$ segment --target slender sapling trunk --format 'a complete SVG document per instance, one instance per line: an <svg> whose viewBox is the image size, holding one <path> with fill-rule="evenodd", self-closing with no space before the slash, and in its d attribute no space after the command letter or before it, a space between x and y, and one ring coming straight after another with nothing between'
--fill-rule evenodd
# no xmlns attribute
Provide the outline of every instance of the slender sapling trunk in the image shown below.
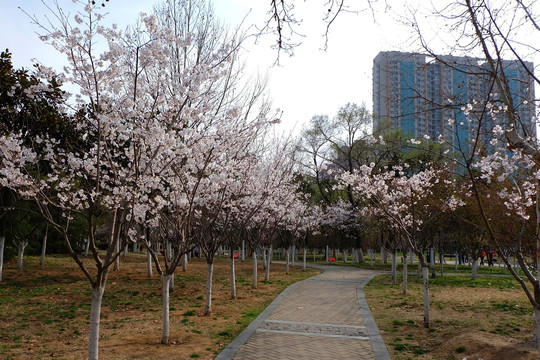
<svg viewBox="0 0 540 360"><path fill-rule="evenodd" d="M424 320L423 324L425 328L429 328L430 324L429 315L429 306L430 308L429 301L429 270L427 266L423 266L422 268L423 278L423 291L424 313Z"/></svg>
<svg viewBox="0 0 540 360"><path fill-rule="evenodd" d="M252 289L257 289L257 275L258 277L257 268L257 252L255 248L252 253L253 261L253 274L252 285Z"/></svg>
<svg viewBox="0 0 540 360"><path fill-rule="evenodd" d="M104 286L95 286L92 290L92 298L90 316L90 323L89 346L89 351L88 360L98 360L99 329L100 325L100 318L101 306L103 295L105 288Z"/></svg>
<svg viewBox="0 0 540 360"><path fill-rule="evenodd" d="M48 228L48 224L47 222L46 231L43 240L42 245L40 261L40 265L44 267L45 259L46 252L47 242Z"/></svg>
<svg viewBox="0 0 540 360"><path fill-rule="evenodd" d="M0 237L0 281L2 281L3 262L4 254L5 241L5 237L6 236L2 235Z"/></svg>
<svg viewBox="0 0 540 360"><path fill-rule="evenodd" d="M265 270L265 281L268 282L270 281L270 267L272 255L272 250L271 246L268 250L267 262Z"/></svg>
<svg viewBox="0 0 540 360"><path fill-rule="evenodd" d="M289 251L287 248L286 253L286 275L289 275Z"/></svg>
<svg viewBox="0 0 540 360"><path fill-rule="evenodd" d="M391 254L392 262L392 272L391 270L392 276L392 284L395 285L396 285L397 281L397 254L395 251Z"/></svg>
<svg viewBox="0 0 540 360"><path fill-rule="evenodd" d="M236 299L236 289L235 270L235 265L234 254L232 250L230 253L230 271L231 291L231 299Z"/></svg>
<svg viewBox="0 0 540 360"><path fill-rule="evenodd" d="M206 303L205 308L204 315L207 316L211 315L212 309L211 305L212 305L212 293L213 271L213 260L209 262L208 261L207 272L206 293Z"/></svg>
<svg viewBox="0 0 540 360"><path fill-rule="evenodd" d="M163 317L162 334L161 344L169 344L169 330L170 326L169 317L169 313L170 295L169 288L171 280L174 275L164 274L162 276L162 284L163 298L162 296L163 304L162 313Z"/></svg>
<svg viewBox="0 0 540 360"><path fill-rule="evenodd" d="M403 266L403 295L407 296L407 270L407 254L408 253L404 252Z"/></svg>
<svg viewBox="0 0 540 360"><path fill-rule="evenodd" d="M149 250L147 248L147 277L151 278L153 276L152 261L151 254Z"/></svg>

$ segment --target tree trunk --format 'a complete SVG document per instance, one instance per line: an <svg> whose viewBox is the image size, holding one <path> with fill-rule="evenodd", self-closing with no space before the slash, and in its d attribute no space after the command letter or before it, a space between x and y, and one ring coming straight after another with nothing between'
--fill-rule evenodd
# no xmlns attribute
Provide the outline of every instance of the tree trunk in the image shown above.
<svg viewBox="0 0 540 360"><path fill-rule="evenodd" d="M458 265L459 261L458 260L459 252L456 251L455 256L455 272L459 271L458 270Z"/></svg>
<svg viewBox="0 0 540 360"><path fill-rule="evenodd" d="M313 249L313 262L316 262L317 249Z"/></svg>
<svg viewBox="0 0 540 360"><path fill-rule="evenodd" d="M162 335L161 344L169 344L169 330L170 326L169 319L169 311L170 295L169 288L171 280L173 277L173 275L167 274L163 274L162 277L163 304L162 311L163 318L162 319L163 324L162 325Z"/></svg>
<svg viewBox="0 0 540 360"><path fill-rule="evenodd" d="M236 289L235 270L235 265L234 254L232 250L229 257L230 259L230 272L231 292L231 299L236 299Z"/></svg>
<svg viewBox="0 0 540 360"><path fill-rule="evenodd" d="M303 251L303 270L305 273L307 265L306 260L307 254L307 250L304 246Z"/></svg>
<svg viewBox="0 0 540 360"><path fill-rule="evenodd" d="M149 249L147 249L147 275L150 279L153 275L152 268L152 258Z"/></svg>
<svg viewBox="0 0 540 360"><path fill-rule="evenodd" d="M361 247L357 250L359 254L358 262L364 263L365 262L364 255L362 248Z"/></svg>
<svg viewBox="0 0 540 360"><path fill-rule="evenodd" d="M535 308L534 317L535 327L534 331L537 343L537 348L539 355L539 359L540 357L540 310L539 308Z"/></svg>
<svg viewBox="0 0 540 360"><path fill-rule="evenodd" d="M345 264L346 262L347 264L347 251L348 250L344 249L342 251L342 258Z"/></svg>
<svg viewBox="0 0 540 360"><path fill-rule="evenodd" d="M472 266L471 273L472 280L475 280L477 275L478 261L478 259L473 259L473 260Z"/></svg>
<svg viewBox="0 0 540 360"><path fill-rule="evenodd" d="M185 253L182 257L181 261L182 265L182 271L185 272L187 271L188 257L187 253L186 255ZM232 251L231 249L231 253L233 253Z"/></svg>
<svg viewBox="0 0 540 360"><path fill-rule="evenodd" d="M413 266L414 264L414 254L412 250L409 250L410 265Z"/></svg>
<svg viewBox="0 0 540 360"><path fill-rule="evenodd" d="M385 256L386 258L385 254L385 250L382 246L381 249L381 265L385 265L386 261Z"/></svg>
<svg viewBox="0 0 540 360"><path fill-rule="evenodd" d="M47 223L46 230L46 231L43 239L41 252L40 263L41 266L44 266L45 260L46 251L47 243L48 229L48 225Z"/></svg>
<svg viewBox="0 0 540 360"><path fill-rule="evenodd" d="M28 245L28 241L26 240L16 240L15 243L17 250L17 270L21 270L23 269L23 265L24 251L27 245Z"/></svg>
<svg viewBox="0 0 540 360"><path fill-rule="evenodd" d="M405 251L404 250L403 257L404 255L403 264L403 295L406 296L407 294L407 256Z"/></svg>
<svg viewBox="0 0 540 360"><path fill-rule="evenodd" d="M330 259L329 252L329 248L327 244L326 246L326 250L325 254L326 258L326 262L329 263Z"/></svg>
<svg viewBox="0 0 540 360"><path fill-rule="evenodd" d="M434 249L432 248L430 248L430 266L432 274L432 278L434 278L436 277L435 266L435 258Z"/></svg>
<svg viewBox="0 0 540 360"><path fill-rule="evenodd" d="M272 247L271 245L268 249L268 253L267 260L265 275L265 281L268 282L270 281L270 267L272 256L273 256L272 251Z"/></svg>
<svg viewBox="0 0 540 360"><path fill-rule="evenodd" d="M441 251L439 254L440 267L440 271L442 277L444 274L444 255Z"/></svg>
<svg viewBox="0 0 540 360"><path fill-rule="evenodd" d="M120 258L121 257L117 256L114 261L114 265L113 269L114 271L118 271L119 270ZM117 241L116 244L116 252L117 254L120 250L120 241Z"/></svg>
<svg viewBox="0 0 540 360"><path fill-rule="evenodd" d="M245 259L245 240L242 241L241 256L241 260L244 261Z"/></svg>
<svg viewBox="0 0 540 360"><path fill-rule="evenodd" d="M5 237L4 235L0 235L0 283L2 280L3 263L4 253L5 241Z"/></svg>
<svg viewBox="0 0 540 360"><path fill-rule="evenodd" d="M286 252L286 275L289 275L289 249L287 249Z"/></svg>
<svg viewBox="0 0 540 360"><path fill-rule="evenodd" d="M175 284L174 277L174 271L172 275L171 273L171 278L169 282L169 293L173 293L174 291Z"/></svg>
<svg viewBox="0 0 540 360"><path fill-rule="evenodd" d="M264 248L262 252L263 257L262 262L263 260L263 269L266 270L267 262L267 256L268 248Z"/></svg>
<svg viewBox="0 0 540 360"><path fill-rule="evenodd" d="M206 302L204 314L205 316L209 316L211 314L212 310L211 306L212 304L211 300L212 294L213 271L213 261L209 263L208 262L207 271L206 293Z"/></svg>
<svg viewBox="0 0 540 360"><path fill-rule="evenodd" d="M129 247L130 246L126 245L123 250L123 254L121 254L125 257L128 255Z"/></svg>
<svg viewBox="0 0 540 360"><path fill-rule="evenodd" d="M391 255L391 259L392 263L391 264L392 268L391 272L392 276L392 284L395 285L397 284L397 253L394 251Z"/></svg>
<svg viewBox="0 0 540 360"><path fill-rule="evenodd" d="M257 289L257 278L258 274L257 269L257 251L255 248L252 253L253 261L253 274L252 285L252 289Z"/></svg>
<svg viewBox="0 0 540 360"><path fill-rule="evenodd" d="M370 265L372 269L373 267L374 257L374 253L373 249L370 249Z"/></svg>
<svg viewBox="0 0 540 360"><path fill-rule="evenodd" d="M167 240L165 246L165 255L168 261L170 262L172 258L172 244L171 242Z"/></svg>
<svg viewBox="0 0 540 360"><path fill-rule="evenodd" d="M429 328L429 270L427 266L423 266L425 267L422 267L423 279L423 291L424 313L424 322L423 324L425 328Z"/></svg>
<svg viewBox="0 0 540 360"><path fill-rule="evenodd" d="M295 257L296 250L295 246L291 246L290 251L291 249L292 255L291 257L292 261L292 265L294 268L295 264L295 260L296 256Z"/></svg>
<svg viewBox="0 0 540 360"><path fill-rule="evenodd" d="M90 322L89 345L89 351L88 360L98 360L99 331L100 323L100 318L101 306L104 290L104 286L97 286L92 289L92 298L90 316Z"/></svg>
<svg viewBox="0 0 540 360"><path fill-rule="evenodd" d="M85 246L85 257L87 257L89 252L90 242L90 238L88 235L87 240Z"/></svg>

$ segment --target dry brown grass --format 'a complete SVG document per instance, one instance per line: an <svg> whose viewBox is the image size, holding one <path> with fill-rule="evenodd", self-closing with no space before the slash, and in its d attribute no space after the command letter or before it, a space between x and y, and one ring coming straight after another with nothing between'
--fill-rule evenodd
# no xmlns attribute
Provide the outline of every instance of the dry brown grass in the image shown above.
<svg viewBox="0 0 540 360"><path fill-rule="evenodd" d="M407 297L402 295L401 285L391 285L390 276L377 276L365 289L366 296L372 312L393 359L427 359L460 360L464 358L471 360L509 359L514 360L539 358L534 344L530 341L532 337L532 320L533 310L524 293L515 280L509 277L482 277L472 281L469 276L439 276L430 284L430 313L431 325L429 329L423 328L423 305L420 279L411 276Z"/></svg>
<svg viewBox="0 0 540 360"><path fill-rule="evenodd" d="M298 267L292 268L291 274L287 276L283 265L272 264L271 269L270 283L263 283L264 273L261 264L259 268L259 288L251 290L252 265L250 261L237 261L237 300L230 300L229 263L227 259L217 260L214 271L213 315L203 317L205 286L206 264L205 259L195 259L190 263L186 272L177 271L174 292L171 296L171 320L170 345L161 345L161 281L157 275L150 279L146 276L145 255L130 255L126 258L122 258L120 270L112 273L109 278L103 301L99 351L101 359L212 359L238 334L288 285L318 273L312 269L304 272ZM48 257L45 268L40 267L38 258L26 257L24 271L15 271L15 264L9 262L4 265L3 280L0 284L0 359L40 359L44 358L83 359L87 357L88 333L89 329L90 285L72 260L63 256Z"/></svg>

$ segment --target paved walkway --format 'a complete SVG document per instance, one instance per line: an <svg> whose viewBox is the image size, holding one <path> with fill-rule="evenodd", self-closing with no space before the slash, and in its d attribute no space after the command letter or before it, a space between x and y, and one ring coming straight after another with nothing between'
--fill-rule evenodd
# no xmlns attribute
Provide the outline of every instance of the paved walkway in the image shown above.
<svg viewBox="0 0 540 360"><path fill-rule="evenodd" d="M324 273L292 285L279 295L270 306L266 309L226 348L217 356L216 360L273 359L283 360L292 359L353 359L390 360L389 354L371 314L364 295L363 288L374 276L373 271L337 266L322 266Z"/></svg>

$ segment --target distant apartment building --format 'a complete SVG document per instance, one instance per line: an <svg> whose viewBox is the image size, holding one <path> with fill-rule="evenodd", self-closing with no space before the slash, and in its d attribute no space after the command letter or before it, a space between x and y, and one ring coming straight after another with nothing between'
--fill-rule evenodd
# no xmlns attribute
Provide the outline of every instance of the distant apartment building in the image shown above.
<svg viewBox="0 0 540 360"><path fill-rule="evenodd" d="M426 135L433 139L443 136L445 140L463 149L467 147L470 139L474 137L480 125L483 140L489 139L491 131L496 124L489 115L483 112L487 98L495 105L502 105L498 98L498 89L488 75L487 66L481 59L469 57L443 56L435 58L422 54L391 51L379 53L374 59L373 72L373 108L374 130L382 132L396 130L400 130L409 136L417 138ZM504 72L509 81L514 102L521 124L520 133L536 137L534 97L534 84L523 65L517 61L503 61ZM467 116L462 109L472 105L471 116ZM533 63L526 62L526 67L533 70ZM498 120L504 128L504 119Z"/></svg>

